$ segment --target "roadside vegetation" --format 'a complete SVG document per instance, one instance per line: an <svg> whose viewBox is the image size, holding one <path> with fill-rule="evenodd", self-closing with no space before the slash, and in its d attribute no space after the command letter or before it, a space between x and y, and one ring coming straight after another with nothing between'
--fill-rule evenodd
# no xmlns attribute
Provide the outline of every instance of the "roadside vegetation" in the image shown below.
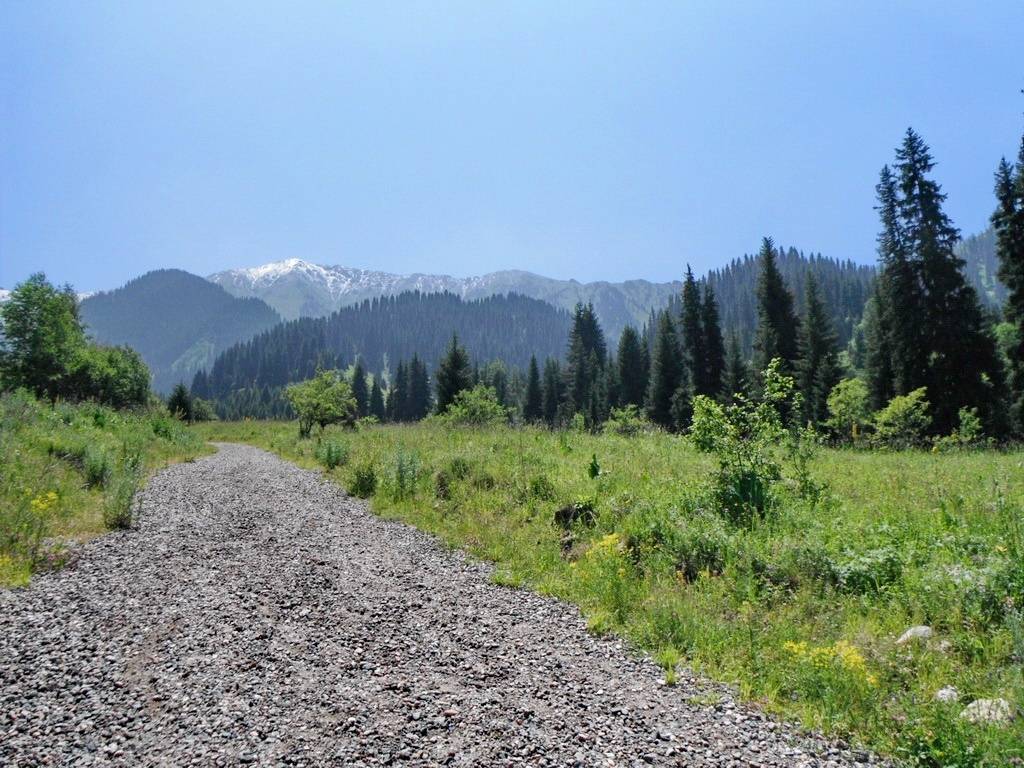
<svg viewBox="0 0 1024 768"><path fill-rule="evenodd" d="M736 685L743 696L805 724L867 745L915 766L1006 766L1021 758L1024 730L1020 716L1008 723L973 722L961 713L976 699L1005 699L1014 712L1024 700L1024 614L1024 477L1021 454L988 450L898 451L816 448L810 436L795 435L754 404L729 415L708 402L697 406L698 429L690 438L666 433L627 413L600 434L498 425L471 428L437 416L413 426L330 427L301 440L293 422L216 422L197 427L206 438L255 444L307 467L318 467L355 495L371 498L375 513L408 522L496 564L496 582L533 589L580 604L593 632L619 632L662 663L670 683L679 663ZM931 635L898 641L909 627L928 627ZM732 439L728 433L744 423L756 439Z"/></svg>

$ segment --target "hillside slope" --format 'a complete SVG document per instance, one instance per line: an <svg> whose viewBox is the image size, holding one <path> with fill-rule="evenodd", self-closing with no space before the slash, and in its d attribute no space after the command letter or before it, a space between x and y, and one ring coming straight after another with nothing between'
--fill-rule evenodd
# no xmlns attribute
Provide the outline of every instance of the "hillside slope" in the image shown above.
<svg viewBox="0 0 1024 768"><path fill-rule="evenodd" d="M202 278L180 270L153 271L131 281L121 288L93 295L80 302L81 315L89 334L101 343L131 346L138 351L152 371L154 390L166 393L178 381L190 382L196 371L210 366L218 353L234 343L251 337L281 322L277 313L258 299L240 299Z"/></svg>

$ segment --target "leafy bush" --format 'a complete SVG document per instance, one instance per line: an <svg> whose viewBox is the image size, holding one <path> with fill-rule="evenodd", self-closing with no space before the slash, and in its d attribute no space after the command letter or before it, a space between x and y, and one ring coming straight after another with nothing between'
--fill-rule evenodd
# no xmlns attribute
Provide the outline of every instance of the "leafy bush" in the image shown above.
<svg viewBox="0 0 1024 768"><path fill-rule="evenodd" d="M959 426L949 435L936 439L936 449L945 450L967 448L981 444L983 440L983 426L977 408L970 408L964 407L959 409Z"/></svg>
<svg viewBox="0 0 1024 768"><path fill-rule="evenodd" d="M611 410L609 417L602 428L606 434L615 434L627 437L634 437L653 430L654 426L644 415L637 405L631 404L621 408L615 408Z"/></svg>
<svg viewBox="0 0 1024 768"><path fill-rule="evenodd" d="M194 422L205 422L214 421L218 418L211 402L197 397L192 397L192 417Z"/></svg>
<svg viewBox="0 0 1024 768"><path fill-rule="evenodd" d="M353 475L352 480L349 484L349 491L354 495L360 498L368 498L374 495L376 491L378 481L375 466L371 463L365 463L355 468Z"/></svg>
<svg viewBox="0 0 1024 768"><path fill-rule="evenodd" d="M929 403L926 398L927 392L924 386L905 395L892 398L887 406L875 414L873 419L875 428L874 441L897 449L921 444L931 423L931 417L928 413Z"/></svg>
<svg viewBox="0 0 1024 768"><path fill-rule="evenodd" d="M482 384L471 389L463 390L457 393L445 412L435 417L443 423L454 426L485 427L508 423L508 411L500 402L494 389Z"/></svg>
<svg viewBox="0 0 1024 768"><path fill-rule="evenodd" d="M841 380L832 390L827 399L827 404L829 415L826 425L842 440L856 442L862 433L864 428L870 421L869 394L867 384L859 378Z"/></svg>
<svg viewBox="0 0 1024 768"><path fill-rule="evenodd" d="M345 377L337 371L331 370L326 371L320 370L313 378L306 381L290 385L285 390L285 396L299 418L299 438L305 438L309 436L313 426L317 425L322 430L331 424L342 424L348 427L354 426L357 415L357 405L349 384Z"/></svg>
<svg viewBox="0 0 1024 768"><path fill-rule="evenodd" d="M904 563L900 554L891 547L886 546L871 550L852 553L835 565L835 574L841 590L856 594L868 594L877 593L894 584L898 583L902 575Z"/></svg>

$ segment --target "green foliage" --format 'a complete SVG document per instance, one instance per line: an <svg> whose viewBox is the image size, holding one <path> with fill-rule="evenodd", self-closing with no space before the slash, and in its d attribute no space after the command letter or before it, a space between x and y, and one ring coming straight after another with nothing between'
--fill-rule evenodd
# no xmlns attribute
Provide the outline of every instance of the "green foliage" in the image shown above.
<svg viewBox="0 0 1024 768"><path fill-rule="evenodd" d="M368 498L374 495L377 488L378 480L374 464L370 462L364 462L355 468L351 480L348 485L349 492L360 498Z"/></svg>
<svg viewBox="0 0 1024 768"><path fill-rule="evenodd" d="M300 383L289 385L285 391L285 395L298 416L300 437L308 437L313 425L318 425L322 431L329 424L341 424L348 427L353 426L357 417L356 403L348 383L337 371L319 371L314 378Z"/></svg>
<svg viewBox="0 0 1024 768"><path fill-rule="evenodd" d="M391 488L391 496L397 502L408 498L414 493L417 482L420 476L420 462L418 457L415 453L399 449L395 458L393 481Z"/></svg>
<svg viewBox="0 0 1024 768"><path fill-rule="evenodd" d="M119 468L105 501L103 512L103 520L108 529L114 530L131 528L134 518L134 504L137 493L142 483L142 460L139 454L124 448L119 464Z"/></svg>
<svg viewBox="0 0 1024 768"><path fill-rule="evenodd" d="M217 416L212 403L199 397L193 397L191 401L192 407L192 417L194 422L203 422L216 420Z"/></svg>
<svg viewBox="0 0 1024 768"><path fill-rule="evenodd" d="M592 456L587 468L587 474L590 479L596 479L601 473L601 468L595 452Z"/></svg>
<svg viewBox="0 0 1024 768"><path fill-rule="evenodd" d="M9 299L0 306L0 327L2 334L0 345L0 388L7 391L25 387L39 397L51 399L92 400L118 408L138 406L146 402L149 395L149 372L137 354L128 348L98 346L88 342L78 314L77 300L69 285L59 290L50 284L42 274L35 274L14 289Z"/></svg>
<svg viewBox="0 0 1024 768"><path fill-rule="evenodd" d="M842 440L856 442L862 433L865 426L870 423L869 395L868 386L861 378L843 379L834 386L827 399L827 406L829 417L825 424Z"/></svg>
<svg viewBox="0 0 1024 768"><path fill-rule="evenodd" d="M191 395L183 383L178 382L173 389L167 401L167 408L169 413L176 418L182 421L191 422L193 418L193 407Z"/></svg>
<svg viewBox="0 0 1024 768"><path fill-rule="evenodd" d="M436 412L443 415L455 402L458 395L472 386L472 375L469 356L464 347L459 344L457 335L453 334L446 353L438 368L436 376Z"/></svg>
<svg viewBox="0 0 1024 768"><path fill-rule="evenodd" d="M760 267L757 289L758 320L757 331L753 346L755 372L765 371L775 358L781 360L781 371L790 373L798 357L798 343L799 323L794 308L794 300L778 267L776 248L771 238L765 236L758 256Z"/></svg>
<svg viewBox="0 0 1024 768"><path fill-rule="evenodd" d="M604 433L614 434L626 437L635 437L643 433L650 431L654 428L653 424L646 418L637 405L630 404L620 408L612 409L609 417L603 426Z"/></svg>
<svg viewBox="0 0 1024 768"><path fill-rule="evenodd" d="M348 462L350 450L347 444L331 437L321 441L316 450L316 458L328 471L344 465Z"/></svg>
<svg viewBox="0 0 1024 768"><path fill-rule="evenodd" d="M659 319L652 357L649 397L647 403L648 415L652 422L665 429L674 431L686 425L679 422L681 400L687 397L688 392L684 362L673 320L668 312L662 312Z"/></svg>
<svg viewBox="0 0 1024 768"><path fill-rule="evenodd" d="M108 451L102 446L89 445L85 450L82 468L87 488L105 488L113 472Z"/></svg>
<svg viewBox="0 0 1024 768"><path fill-rule="evenodd" d="M929 403L926 388L921 387L905 395L892 398L887 406L873 416L875 432L874 440L881 444L899 448L918 445L924 441L932 420L929 414Z"/></svg>
<svg viewBox="0 0 1024 768"><path fill-rule="evenodd" d="M451 426L484 427L493 426L508 422L508 412L500 403L493 388L483 385L478 385L470 389L462 390L454 398L445 412L436 418L440 421Z"/></svg>

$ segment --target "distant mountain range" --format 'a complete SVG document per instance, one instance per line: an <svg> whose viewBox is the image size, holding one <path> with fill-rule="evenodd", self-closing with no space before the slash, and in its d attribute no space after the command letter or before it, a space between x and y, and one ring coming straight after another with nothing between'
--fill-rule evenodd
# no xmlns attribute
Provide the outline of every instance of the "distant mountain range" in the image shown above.
<svg viewBox="0 0 1024 768"><path fill-rule="evenodd" d="M202 278L180 270L158 270L136 278L117 290L95 294L80 302L80 311L88 333L99 343L130 346L138 351L152 372L154 390L165 394L179 381L189 384L198 370L211 367L217 355L226 348L277 325L282 318L259 299L240 299Z"/></svg>
<svg viewBox="0 0 1024 768"><path fill-rule="evenodd" d="M644 280L581 283L574 280L558 280L519 270L498 271L475 277L459 278L446 275L415 274L405 275L339 266L321 266L298 259L290 259L247 269L238 269L215 273L207 278L235 296L260 298L286 319L324 316L368 298L397 295L412 291L431 293L447 292L468 300L513 293L544 301L558 308L570 310L579 302L592 302L609 336L615 339L626 324L642 325L652 309L665 306L671 296L679 292L681 283L654 283Z"/></svg>

